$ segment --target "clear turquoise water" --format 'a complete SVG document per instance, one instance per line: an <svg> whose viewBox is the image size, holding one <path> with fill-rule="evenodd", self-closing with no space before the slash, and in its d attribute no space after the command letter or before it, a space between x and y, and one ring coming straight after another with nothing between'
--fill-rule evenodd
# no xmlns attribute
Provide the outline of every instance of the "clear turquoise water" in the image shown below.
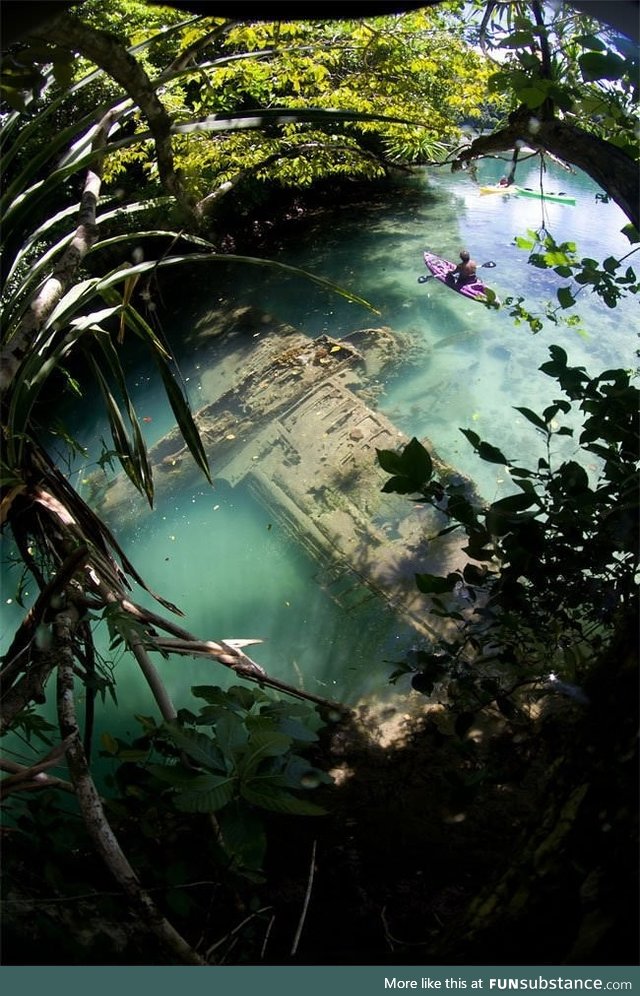
<svg viewBox="0 0 640 996"><path fill-rule="evenodd" d="M452 259L466 245L478 262L494 260L497 267L480 271L500 297L523 294L532 310L552 297L565 280L527 265L527 254L513 246L514 237L543 226L559 240L576 240L581 254L599 259L626 254L631 247L620 231L626 219L615 205L596 202L597 187L584 175L571 175L551 166L544 182L548 190L564 190L576 197L576 206L541 204L533 199L481 195L472 176L431 170L401 182L387 203L333 211L277 251L277 258L330 278L369 300L381 312L378 317L298 277L231 265L185 275L184 292L162 329L175 348L194 408L216 387L213 367L231 347L207 336L207 312L213 307L250 304L313 336L326 332L337 337L356 328L383 325L411 334L415 347L405 367L385 382L379 406L406 434L429 438L443 457L474 479L487 499L512 489L503 468L477 460L458 427L471 427L510 456L533 464L539 453L536 431L512 409L515 404L539 410L560 394L554 381L536 371L554 341L566 349L570 361L596 373L611 366L636 366L637 304L631 300L612 311L585 291L578 298L587 338L549 326L534 337L526 326L515 327L505 309L494 313L432 281L418 285L424 248ZM363 591L363 606L345 610L318 584L318 569L240 485L233 490L221 480L212 491L205 486L178 491L148 514L132 532L119 535L129 555L150 586L178 604L188 614L180 623L204 639L254 637L265 640L252 654L274 676L327 696L353 702L363 695L386 694L389 665L417 643L415 635ZM217 665L182 658L157 663L178 706L194 707L188 691L192 684L225 683L227 672ZM132 387L150 445L172 425L172 418L159 388L144 370L131 370ZM127 659L116 663L118 695L127 712L154 713L154 706L134 664ZM5 647L24 611L11 600L17 574L3 569L2 643ZM84 409L80 433L96 458L100 438L109 435L98 411ZM477 174L480 183L494 182L504 170L498 162L486 162ZM520 166L517 183L537 188L538 166ZM119 730L121 719L109 705L100 718L103 727ZM78 465L73 481L80 486L87 467ZM151 601L142 592L133 593L140 602Z"/></svg>

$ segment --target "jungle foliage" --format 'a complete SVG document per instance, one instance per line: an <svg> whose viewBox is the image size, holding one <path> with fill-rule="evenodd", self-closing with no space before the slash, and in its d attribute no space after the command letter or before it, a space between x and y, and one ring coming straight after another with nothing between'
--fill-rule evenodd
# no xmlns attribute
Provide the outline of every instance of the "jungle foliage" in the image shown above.
<svg viewBox="0 0 640 996"><path fill-rule="evenodd" d="M431 612L455 622L456 636L417 654L415 661L403 663L394 676L413 671L412 686L430 696L437 687L458 714L458 724L463 733L477 711L493 704L510 719L554 689L586 699L580 689L598 655L637 612L638 526L638 433L636 419L640 394L625 370L608 370L593 378L581 367L569 367L566 353L560 346L551 346L551 358L540 369L558 382L565 397L556 399L540 415L525 406L515 408L532 425L545 446L534 470L519 465L470 429L461 430L480 459L504 466L518 491L479 508L465 495L465 486L436 479L428 451L414 438L402 452L378 451L379 464L391 476L382 490L418 496L438 509L446 523L435 537L459 528L467 534L467 564L444 577L416 574L416 587L431 598ZM563 459L561 441L576 435L581 452ZM570 417L576 404L583 420L581 432L558 420ZM597 461L597 472L584 469L590 461Z"/></svg>
<svg viewBox="0 0 640 996"><path fill-rule="evenodd" d="M532 148L545 151L562 161L582 168L618 203L637 230L638 226L638 132L637 128L638 64L637 48L630 39L575 10L570 4L506 3L495 0L485 4L478 2L474 5L483 14L475 36L485 53L495 58L495 71L490 79L490 90L508 99L508 114L490 133L477 137L460 155L455 165L460 169L480 155L490 155L503 150Z"/></svg>
<svg viewBox="0 0 640 996"><path fill-rule="evenodd" d="M369 178L383 175L393 166L440 161L459 143L460 125L485 121L496 101L487 97L488 60L465 44L452 13L460 11L461 3L446 3L441 10L421 10L401 17L329 22L280 21L244 24L219 18L183 18L175 11L148 7L137 0L118 0L105 15L98 3L88 0L66 17L69 24L83 24L77 43L85 57L73 65L75 116L123 94L108 76L96 77L87 58L99 32L112 31L129 50L162 99L172 135L172 156L191 203L199 206L199 214L215 211L218 200L240 185L241 200L255 198L266 181L299 188L330 177ZM104 180L114 188L142 183L147 194L158 193L162 182L146 117L132 116L128 130L138 133L137 141L114 145L104 164ZM30 42L22 59L55 58L64 48L64 28L47 32L47 40ZM5 76L5 96L17 106L24 104L23 86L30 80L15 76L10 63ZM69 81L55 61L54 70L64 83ZM34 81L42 90L43 82L35 72Z"/></svg>

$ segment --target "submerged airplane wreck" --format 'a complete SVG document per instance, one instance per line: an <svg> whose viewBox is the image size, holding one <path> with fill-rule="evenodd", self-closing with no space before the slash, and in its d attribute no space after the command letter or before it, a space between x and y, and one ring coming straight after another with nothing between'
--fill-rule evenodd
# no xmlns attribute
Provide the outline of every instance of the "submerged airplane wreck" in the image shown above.
<svg viewBox="0 0 640 996"><path fill-rule="evenodd" d="M410 440L373 406L381 389L379 378L403 362L411 345L408 337L380 327L356 331L339 340L326 336L312 339L287 325L267 329L256 320L257 333L242 337L240 348L225 355L221 370L204 379L206 403L194 414L215 480L248 487L282 529L286 530L319 565L319 582L337 600L349 608L376 596L427 639L441 634L445 625L428 613L428 599L415 588L415 572L444 573L463 566L467 559L460 549L466 540L456 532L429 541L446 523L445 515L432 507L380 491L387 478L376 462L376 449L399 449ZM150 449L157 496L194 484L202 485L202 476L176 427ZM94 474L92 503L107 520L133 524L146 508L123 473L100 489ZM438 458L428 440L424 440L440 478L464 480Z"/></svg>

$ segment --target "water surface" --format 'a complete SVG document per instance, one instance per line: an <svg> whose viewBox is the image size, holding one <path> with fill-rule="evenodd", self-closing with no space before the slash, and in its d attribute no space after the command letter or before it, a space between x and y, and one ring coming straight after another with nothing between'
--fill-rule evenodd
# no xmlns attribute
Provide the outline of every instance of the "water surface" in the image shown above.
<svg viewBox="0 0 640 996"><path fill-rule="evenodd" d="M495 268L480 271L499 296L523 295L531 311L542 306L567 281L527 264L527 254L514 246L514 237L543 227L559 241L577 241L580 254L598 259L627 254L631 247L620 231L626 220L616 205L597 200L598 189L588 177L550 167L544 182L548 190L563 190L576 197L576 207L502 195L481 196L477 184L496 181L504 170L498 161L482 164L477 177L430 169L400 182L386 201L338 209L299 230L273 256L332 279L369 300L381 313L376 316L298 277L233 265L185 271L179 301L167 301L161 328L175 350L194 408L220 387L221 365L230 346L212 333L211 311L250 305L313 336L325 333L338 337L356 329L380 324L410 334L413 345L405 366L382 382L379 408L406 434L430 439L442 457L475 480L488 500L513 489L504 468L478 461L458 428L469 426L512 458L534 467L542 446L535 431L513 408L516 404L540 410L561 394L555 382L537 371L555 341L567 351L570 364L583 365L593 374L610 367L635 367L637 306L632 300L611 311L587 290L578 297L586 337L548 325L535 337L524 324L516 328L506 309L495 312L460 296L432 280L419 285L424 248L453 259L464 245L478 262L495 261ZM318 568L243 489L218 480L214 487L180 488L119 539L148 583L187 612L182 624L202 638L259 637L266 641L253 655L271 674L309 690L351 702L366 694L384 693L390 665L420 641L366 591L346 609L319 585ZM132 388L150 445L173 424L161 391L145 368L131 370ZM178 705L194 706L187 689L193 684L226 682L226 671L209 662L172 659L158 665ZM150 715L155 709L133 663L128 660L117 663L118 693L128 710ZM84 409L79 431L94 460L108 434L99 410ZM9 601L17 573L5 571L3 624L5 646L22 610ZM516 182L532 188L539 184L538 166L521 165ZM79 464L73 481L81 488L88 466ZM111 708L100 721L111 728L119 722ZM565 456L576 448L569 440Z"/></svg>

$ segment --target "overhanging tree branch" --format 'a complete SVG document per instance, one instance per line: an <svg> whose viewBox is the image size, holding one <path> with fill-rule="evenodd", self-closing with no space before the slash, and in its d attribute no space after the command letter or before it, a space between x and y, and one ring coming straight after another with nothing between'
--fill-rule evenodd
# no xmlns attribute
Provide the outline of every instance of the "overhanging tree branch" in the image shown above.
<svg viewBox="0 0 640 996"><path fill-rule="evenodd" d="M547 120L536 118L529 108L523 106L511 116L507 126L491 134L480 136L459 154L452 166L454 170L462 168L464 164L481 157L513 149L521 142L541 151L547 151L553 155L582 169L615 201L634 225L640 228L639 181L637 164L618 147L576 126L553 117Z"/></svg>
<svg viewBox="0 0 640 996"><path fill-rule="evenodd" d="M193 205L175 169L171 144L171 118L158 97L154 85L136 59L116 37L105 31L92 28L71 14L65 13L45 29L35 30L34 37L44 37L65 49L74 48L106 72L121 85L139 107L151 130L155 144L159 176L166 191L175 198L187 215L192 216Z"/></svg>

